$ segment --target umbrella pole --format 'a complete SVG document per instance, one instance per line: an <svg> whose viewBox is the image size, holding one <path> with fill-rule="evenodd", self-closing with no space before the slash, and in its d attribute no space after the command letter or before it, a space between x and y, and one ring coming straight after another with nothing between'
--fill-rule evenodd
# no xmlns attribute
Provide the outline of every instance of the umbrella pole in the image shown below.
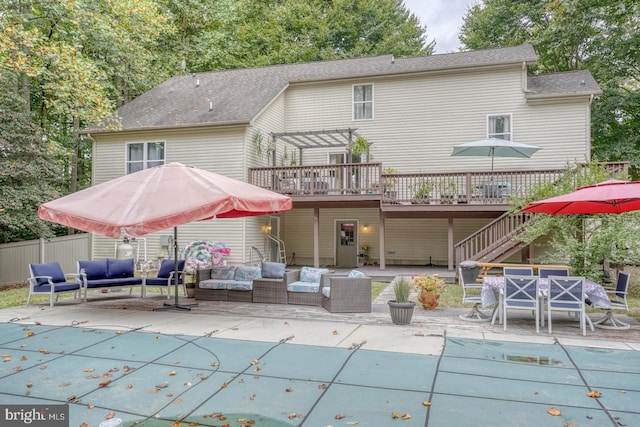
<svg viewBox="0 0 640 427"><path fill-rule="evenodd" d="M173 241L174 249L174 292L175 300L174 304L165 303L163 307L154 308L154 311L159 311L171 309L184 310L191 310L191 307L197 306L197 303L193 304L183 305L179 305L178 292L179 277L178 270L178 254L177 231L177 227L174 227L174 237Z"/></svg>

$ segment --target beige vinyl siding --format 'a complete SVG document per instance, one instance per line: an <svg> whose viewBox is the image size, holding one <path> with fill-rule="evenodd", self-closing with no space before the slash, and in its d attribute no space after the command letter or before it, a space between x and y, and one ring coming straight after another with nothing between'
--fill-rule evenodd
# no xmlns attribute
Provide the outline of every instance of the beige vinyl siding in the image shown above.
<svg viewBox="0 0 640 427"><path fill-rule="evenodd" d="M424 265L429 264L430 256L432 264L447 265L448 225L447 219L413 219L386 219L385 224L385 238L386 260L387 264ZM380 227L377 209L321 209L320 214L319 229L320 265L334 265L334 251L336 243L334 237L335 221L354 219L359 221L359 246L365 242L369 247L369 258L371 262L380 260L379 232ZM286 242L288 259L295 252L296 265L313 265L313 209L299 209L282 214L286 221L283 235ZM453 224L454 230L454 244L488 223L485 219L455 219ZM369 225L368 230L363 230L363 225Z"/></svg>
<svg viewBox="0 0 640 427"><path fill-rule="evenodd" d="M586 99L567 108L566 102L557 107L527 105L522 90L522 69L510 69L431 75L419 77L408 77L292 86L286 93L287 131L296 131L356 127L358 133L367 137L373 144L371 149L372 161L378 161L401 172L424 172L486 170L491 164L484 157L450 157L454 145L486 138L487 114L511 113L513 120L513 141L540 145L546 153L539 158L537 153L530 159L505 158L496 163L496 169L506 169L563 167L567 161L582 160L589 143L585 130L589 107ZM352 87L354 83L361 84L374 83L374 97L375 119L368 121L351 121ZM304 163L326 163L326 150L305 150Z"/></svg>
<svg viewBox="0 0 640 427"><path fill-rule="evenodd" d="M272 165L272 160L267 157L267 148L271 140L271 132L281 132L284 128L284 96L278 96L260 115L252 124L248 131L248 136L247 157L249 167L263 167ZM262 148L263 152L261 157L256 152L255 143L253 137L256 133L262 135ZM282 152L283 146L279 146L278 152Z"/></svg>
<svg viewBox="0 0 640 427"><path fill-rule="evenodd" d="M124 175L125 165L125 142L165 141L166 163L178 161L243 181L247 180L244 158L244 127L211 130L206 129L137 133L127 134L124 140L122 135L117 138L105 135L96 136L99 143L94 145L95 160L94 165L94 182L98 183ZM196 222L178 226L178 245L180 251L189 243L196 240L222 241L232 250L228 262L247 263L250 255L243 247L246 234L258 235L260 228L260 218L239 218ZM118 240L99 236L94 239L93 257L97 259L115 256L115 246ZM146 240L148 259L156 259L164 255L160 250L159 240L161 235L173 235L173 229L168 229L145 236L140 240L140 244ZM171 203L171 195L167 194L167 203Z"/></svg>

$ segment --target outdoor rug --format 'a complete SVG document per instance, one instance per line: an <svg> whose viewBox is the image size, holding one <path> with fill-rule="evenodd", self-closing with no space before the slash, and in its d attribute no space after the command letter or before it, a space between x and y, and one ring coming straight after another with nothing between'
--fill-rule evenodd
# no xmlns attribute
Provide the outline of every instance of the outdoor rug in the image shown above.
<svg viewBox="0 0 640 427"><path fill-rule="evenodd" d="M640 352L569 346L443 338L443 354L435 356L367 350L365 342L346 348L326 347L292 344L285 338L278 342L259 342L200 336L167 335L135 331L0 323L0 351L4 360L0 367L0 426L27 425L7 420L5 407L18 408L68 406L68 426L116 425L120 419L123 426L356 426L509 426L640 426ZM32 422L32 426L55 425Z"/></svg>

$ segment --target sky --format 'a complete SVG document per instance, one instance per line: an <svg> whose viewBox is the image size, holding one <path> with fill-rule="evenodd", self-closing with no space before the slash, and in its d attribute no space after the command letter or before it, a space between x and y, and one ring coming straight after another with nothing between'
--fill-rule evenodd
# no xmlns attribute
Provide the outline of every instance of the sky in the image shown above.
<svg viewBox="0 0 640 427"><path fill-rule="evenodd" d="M468 8L479 2L477 0L404 0L405 5L409 11L417 16L420 21L420 25L427 27L427 41L436 40L436 48L435 53L442 53L457 52L461 44L458 38L458 33L462 24L462 19Z"/></svg>

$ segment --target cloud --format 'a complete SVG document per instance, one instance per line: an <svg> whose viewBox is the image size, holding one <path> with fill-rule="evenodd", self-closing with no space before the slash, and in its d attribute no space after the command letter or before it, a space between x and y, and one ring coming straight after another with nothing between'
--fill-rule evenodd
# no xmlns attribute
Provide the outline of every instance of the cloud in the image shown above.
<svg viewBox="0 0 640 427"><path fill-rule="evenodd" d="M405 5L409 11L418 17L421 25L427 27L427 41L436 40L436 53L445 53L458 51L461 44L458 38L458 34L462 23L462 19L468 8L477 3L478 0L404 0Z"/></svg>

